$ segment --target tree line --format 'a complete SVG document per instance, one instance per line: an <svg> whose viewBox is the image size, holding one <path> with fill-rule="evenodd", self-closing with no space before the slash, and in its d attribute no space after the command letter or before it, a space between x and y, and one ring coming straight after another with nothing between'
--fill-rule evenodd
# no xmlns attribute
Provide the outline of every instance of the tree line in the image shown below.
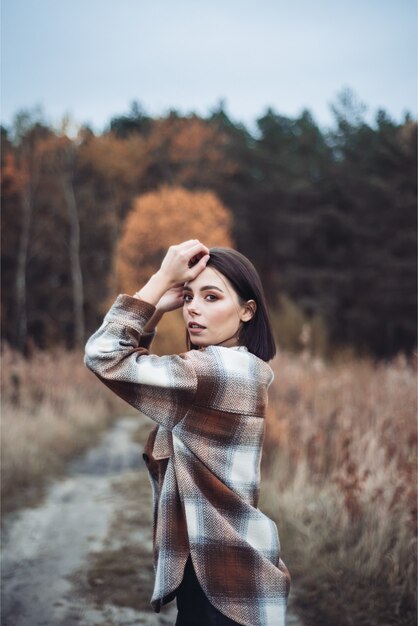
<svg viewBox="0 0 418 626"><path fill-rule="evenodd" d="M293 119L268 108L252 131L229 117L222 105L206 116L181 115L174 110L162 117L151 117L135 102L128 114L113 117L104 131L97 134L87 127L80 127L74 136L64 124L58 129L47 124L39 112L19 112L10 128L2 127L1 182L2 212L2 338L18 349L28 353L32 345L47 349L63 342L69 348L82 345L89 334L98 326L110 301L125 283L122 257L130 257L131 281L158 266L169 235L174 243L197 235L234 246L252 259L261 275L269 304L278 320L286 307L305 320L321 320L331 346L351 346L356 352L386 359L402 351L409 353L416 348L417 280L416 235L417 122L408 114L398 123L381 110L372 124L366 122L361 107L350 92L342 93L333 108L334 122L332 129L321 129L307 109ZM126 226L135 214L141 238L127 236ZM277 342L286 345L286 327Z"/></svg>

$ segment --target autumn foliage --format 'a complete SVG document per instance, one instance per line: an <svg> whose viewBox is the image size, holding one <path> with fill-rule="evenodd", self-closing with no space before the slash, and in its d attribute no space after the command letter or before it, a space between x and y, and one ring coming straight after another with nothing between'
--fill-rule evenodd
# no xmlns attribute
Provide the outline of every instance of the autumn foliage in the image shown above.
<svg viewBox="0 0 418 626"><path fill-rule="evenodd" d="M205 191L192 192L180 187L172 188L165 186L158 191L146 194L135 199L132 210L126 219L116 253L116 271L119 291L131 293L139 289L158 268L165 253L169 246L195 237L208 246L232 246L230 232L232 223L229 211L222 205L213 192Z"/></svg>
<svg viewBox="0 0 418 626"><path fill-rule="evenodd" d="M137 103L127 115L115 116L101 134L86 127L71 130L67 119L60 128L51 127L39 112L19 112L10 130L2 127L2 338L27 355L31 345L47 349L60 343L68 347L80 346L99 324L111 296L117 291L115 252L127 216L140 198L167 188L211 191L234 216L228 234L237 249L249 257L260 273L282 347L299 348L298 338L305 322L311 328L316 351L327 356L349 347L358 354L387 358L402 352L411 354L416 347L416 121L407 115L399 124L380 111L372 125L365 122L355 98L345 92L334 105L335 127L323 132L307 110L293 120L268 108L251 133L244 125L229 118L222 106L205 117L170 112L164 117L149 117ZM145 228L150 228L147 242L160 240L155 228L162 216L157 202ZM198 209L187 222L190 231L206 219ZM173 216L170 243L177 237L178 215L170 209L164 219ZM215 227L201 223L206 237ZM157 249L151 267L160 254Z"/></svg>
<svg viewBox="0 0 418 626"><path fill-rule="evenodd" d="M214 246L232 246L231 231L232 221L229 211L218 199L214 193L209 191L189 191L183 188L163 186L159 191L146 194L135 199L132 210L127 217L123 227L121 237L116 248L115 261L117 292L132 294L140 288L158 268L169 246L190 239L197 238L209 247ZM158 329L157 350L180 351L185 347L183 324L178 311L164 317Z"/></svg>

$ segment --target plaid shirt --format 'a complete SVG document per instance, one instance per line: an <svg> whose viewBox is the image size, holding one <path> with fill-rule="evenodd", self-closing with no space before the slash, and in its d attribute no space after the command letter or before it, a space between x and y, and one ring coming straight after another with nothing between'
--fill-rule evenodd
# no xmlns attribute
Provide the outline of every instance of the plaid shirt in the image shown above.
<svg viewBox="0 0 418 626"><path fill-rule="evenodd" d="M284 626L287 601L291 580L289 572L280 555L280 544L276 524L257 508L260 474L260 464L268 388L274 376L270 366L243 347L210 346L178 355L162 356L151 355L148 349L155 333L145 333L143 328L156 309L153 305L127 295L119 295L100 327L87 342L85 364L114 392L157 423L147 441L144 454L153 487L155 585L151 603L155 611L173 598L182 580L185 563L190 552L199 582L211 603L231 619L245 626Z"/></svg>

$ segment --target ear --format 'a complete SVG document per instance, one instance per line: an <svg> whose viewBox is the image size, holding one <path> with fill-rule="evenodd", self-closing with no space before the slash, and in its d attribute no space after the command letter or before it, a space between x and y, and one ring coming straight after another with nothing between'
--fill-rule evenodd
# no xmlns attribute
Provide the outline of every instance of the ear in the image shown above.
<svg viewBox="0 0 418 626"><path fill-rule="evenodd" d="M247 300L242 307L241 313L240 317L241 321L246 322L251 320L255 314L257 307L256 302L253 300Z"/></svg>

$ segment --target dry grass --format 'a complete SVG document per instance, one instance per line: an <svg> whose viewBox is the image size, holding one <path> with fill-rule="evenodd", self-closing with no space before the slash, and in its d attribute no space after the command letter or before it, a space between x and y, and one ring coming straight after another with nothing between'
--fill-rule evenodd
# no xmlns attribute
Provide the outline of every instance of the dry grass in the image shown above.
<svg viewBox="0 0 418 626"><path fill-rule="evenodd" d="M260 507L278 521L284 559L293 577L294 601L308 626L409 626L416 623L416 474L417 424L416 368L401 356L387 364L349 358L328 364L306 353L296 357L281 352L272 364L277 376L271 388ZM130 408L106 390L83 365L82 354L64 352L36 353L27 361L5 348L2 355L2 475L3 511L28 502L31 488L36 496L48 476L62 471L68 459L92 443L115 415ZM124 596L123 580L131 579L134 594L142 584L133 564L141 562L140 570L149 577L149 544L144 553L138 536L137 551L128 559L123 543L110 545L91 561L87 585L97 601L115 584L114 565L121 564L120 589L113 601L132 606L132 599ZM150 506L138 498L133 519L118 520L118 527L148 526L149 522L138 518L149 514ZM135 500L143 488L134 482L131 486ZM135 600L137 608L145 606L145 596Z"/></svg>
<svg viewBox="0 0 418 626"><path fill-rule="evenodd" d="M282 353L274 360L275 380L271 388L264 466L264 481L261 506L278 521L284 559L293 577L294 589L300 591L294 600L308 625L335 626L380 626L416 624L416 452L417 444L416 421L416 370L401 356L388 364L374 364L366 359L327 364L306 354L297 358Z"/></svg>
<svg viewBox="0 0 418 626"><path fill-rule="evenodd" d="M112 418L123 410L126 414L128 407L102 385L84 365L82 352L67 352L61 349L53 352L36 351L28 361L4 345L2 351L2 400L1 485L2 509L4 513L23 505L36 503L49 476L63 472L67 461L97 440L99 433L108 426Z"/></svg>

